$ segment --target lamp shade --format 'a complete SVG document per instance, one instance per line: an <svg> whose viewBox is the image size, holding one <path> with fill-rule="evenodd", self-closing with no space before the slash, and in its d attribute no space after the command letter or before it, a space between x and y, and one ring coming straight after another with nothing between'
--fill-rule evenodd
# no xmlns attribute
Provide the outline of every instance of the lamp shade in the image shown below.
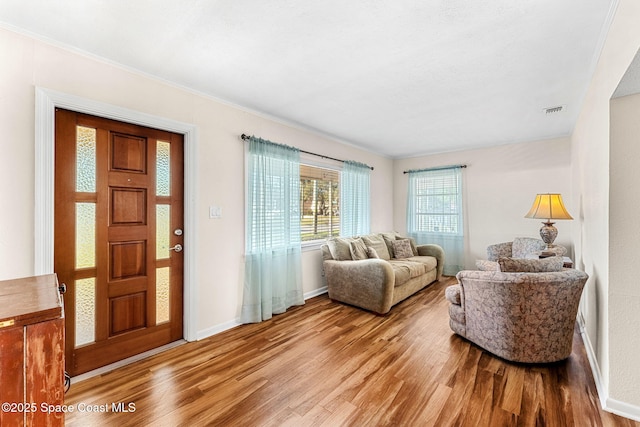
<svg viewBox="0 0 640 427"><path fill-rule="evenodd" d="M561 194L548 194L537 194L533 204L530 210L525 216L527 218L532 218L552 220L571 220L573 219L566 209L563 202Z"/></svg>

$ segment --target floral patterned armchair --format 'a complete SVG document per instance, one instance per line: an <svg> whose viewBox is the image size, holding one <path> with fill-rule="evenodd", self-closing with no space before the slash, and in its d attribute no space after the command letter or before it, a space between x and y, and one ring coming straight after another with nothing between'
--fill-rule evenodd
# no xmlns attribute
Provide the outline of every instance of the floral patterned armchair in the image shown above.
<svg viewBox="0 0 640 427"><path fill-rule="evenodd" d="M450 326L454 332L492 353L506 360L529 363L544 363L563 360L571 354L574 328L580 296L588 277L586 273L573 269L564 269L560 271L542 272L462 271L457 274L458 285L449 286L444 293L449 302Z"/></svg>
<svg viewBox="0 0 640 427"><path fill-rule="evenodd" d="M510 242L498 243L487 247L487 255L489 261L498 261L498 259L502 257L527 258L540 253L541 251L546 250L546 245L541 239L524 237L519 237ZM554 253L557 256L564 256L567 251L565 247L558 245L553 245L547 250Z"/></svg>

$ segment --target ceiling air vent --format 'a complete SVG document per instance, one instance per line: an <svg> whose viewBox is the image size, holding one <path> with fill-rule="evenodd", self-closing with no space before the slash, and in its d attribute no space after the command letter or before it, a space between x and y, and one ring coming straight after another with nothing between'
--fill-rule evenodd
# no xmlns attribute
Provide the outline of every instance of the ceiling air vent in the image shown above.
<svg viewBox="0 0 640 427"><path fill-rule="evenodd" d="M564 111L565 107L564 105L559 105L561 106L557 106L545 108L543 110L546 115L555 114L559 113L563 111Z"/></svg>

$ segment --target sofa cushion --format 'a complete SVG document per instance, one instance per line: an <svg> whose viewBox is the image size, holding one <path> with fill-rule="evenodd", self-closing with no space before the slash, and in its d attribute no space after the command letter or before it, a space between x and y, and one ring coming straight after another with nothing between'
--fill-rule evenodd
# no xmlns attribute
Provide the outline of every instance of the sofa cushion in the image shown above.
<svg viewBox="0 0 640 427"><path fill-rule="evenodd" d="M414 256L409 239L402 239L400 240L394 240L392 243L395 258L399 259L404 258L409 258Z"/></svg>
<svg viewBox="0 0 640 427"><path fill-rule="evenodd" d="M509 258L503 257L498 260L501 272L554 272L563 270L563 258L558 256L555 257L550 257L542 259L529 259Z"/></svg>
<svg viewBox="0 0 640 427"><path fill-rule="evenodd" d="M350 242L350 252L352 260L362 260L368 258L367 252L367 248L364 242L361 238L356 238Z"/></svg>
<svg viewBox="0 0 640 427"><path fill-rule="evenodd" d="M390 260L390 255L383 237L378 235L367 235L361 237L367 247L373 247L380 258L386 260Z"/></svg>
<svg viewBox="0 0 640 427"><path fill-rule="evenodd" d="M410 269L409 266L400 263L396 263L394 260L391 264L394 274L395 281L394 282L394 287L400 286L407 282L411 277Z"/></svg>
<svg viewBox="0 0 640 427"><path fill-rule="evenodd" d="M332 237L327 239L327 244L332 257L335 260L343 261L344 260L352 260L350 249L350 241L353 239L349 239L337 237Z"/></svg>
<svg viewBox="0 0 640 427"><path fill-rule="evenodd" d="M540 251L544 249L546 245L542 240L534 238L522 237L514 238L512 245L512 252L511 256L514 258L525 258L529 255Z"/></svg>
<svg viewBox="0 0 640 427"><path fill-rule="evenodd" d="M389 261L390 262L394 271L395 279L395 286L399 286L403 284L412 278L420 276L424 274L428 271L425 264L420 262L409 260L411 259L394 259Z"/></svg>
<svg viewBox="0 0 640 427"><path fill-rule="evenodd" d="M366 250L368 258L373 259L379 259L379 257L377 253L373 247L367 247Z"/></svg>
<svg viewBox="0 0 640 427"><path fill-rule="evenodd" d="M437 268L437 260L435 257L431 256L415 256L408 259L410 261L418 262L424 265L425 267L425 271L427 272Z"/></svg>
<svg viewBox="0 0 640 427"><path fill-rule="evenodd" d="M481 271L500 271L500 266L498 262L497 261L481 260L477 260L476 263L476 268Z"/></svg>
<svg viewBox="0 0 640 427"><path fill-rule="evenodd" d="M321 245L321 250L323 261L333 260L333 258L331 254L329 249L328 244L324 243L326 244Z"/></svg>
<svg viewBox="0 0 640 427"><path fill-rule="evenodd" d="M410 279L420 276L436 268L437 261L434 257L426 256L415 257L400 259L393 259L389 261L394 271L395 279L395 286L399 286L405 283Z"/></svg>
<svg viewBox="0 0 640 427"><path fill-rule="evenodd" d="M384 232L377 234L382 238L386 245L390 258L395 258L395 255L393 247L393 243L396 239L396 233L394 232Z"/></svg>

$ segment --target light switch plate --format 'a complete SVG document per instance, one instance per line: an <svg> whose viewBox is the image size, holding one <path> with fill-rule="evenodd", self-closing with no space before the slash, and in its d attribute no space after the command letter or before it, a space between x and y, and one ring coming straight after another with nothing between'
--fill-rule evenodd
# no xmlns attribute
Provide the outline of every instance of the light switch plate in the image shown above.
<svg viewBox="0 0 640 427"><path fill-rule="evenodd" d="M210 206L209 209L209 218L212 219L218 219L222 217L222 208L218 206Z"/></svg>

